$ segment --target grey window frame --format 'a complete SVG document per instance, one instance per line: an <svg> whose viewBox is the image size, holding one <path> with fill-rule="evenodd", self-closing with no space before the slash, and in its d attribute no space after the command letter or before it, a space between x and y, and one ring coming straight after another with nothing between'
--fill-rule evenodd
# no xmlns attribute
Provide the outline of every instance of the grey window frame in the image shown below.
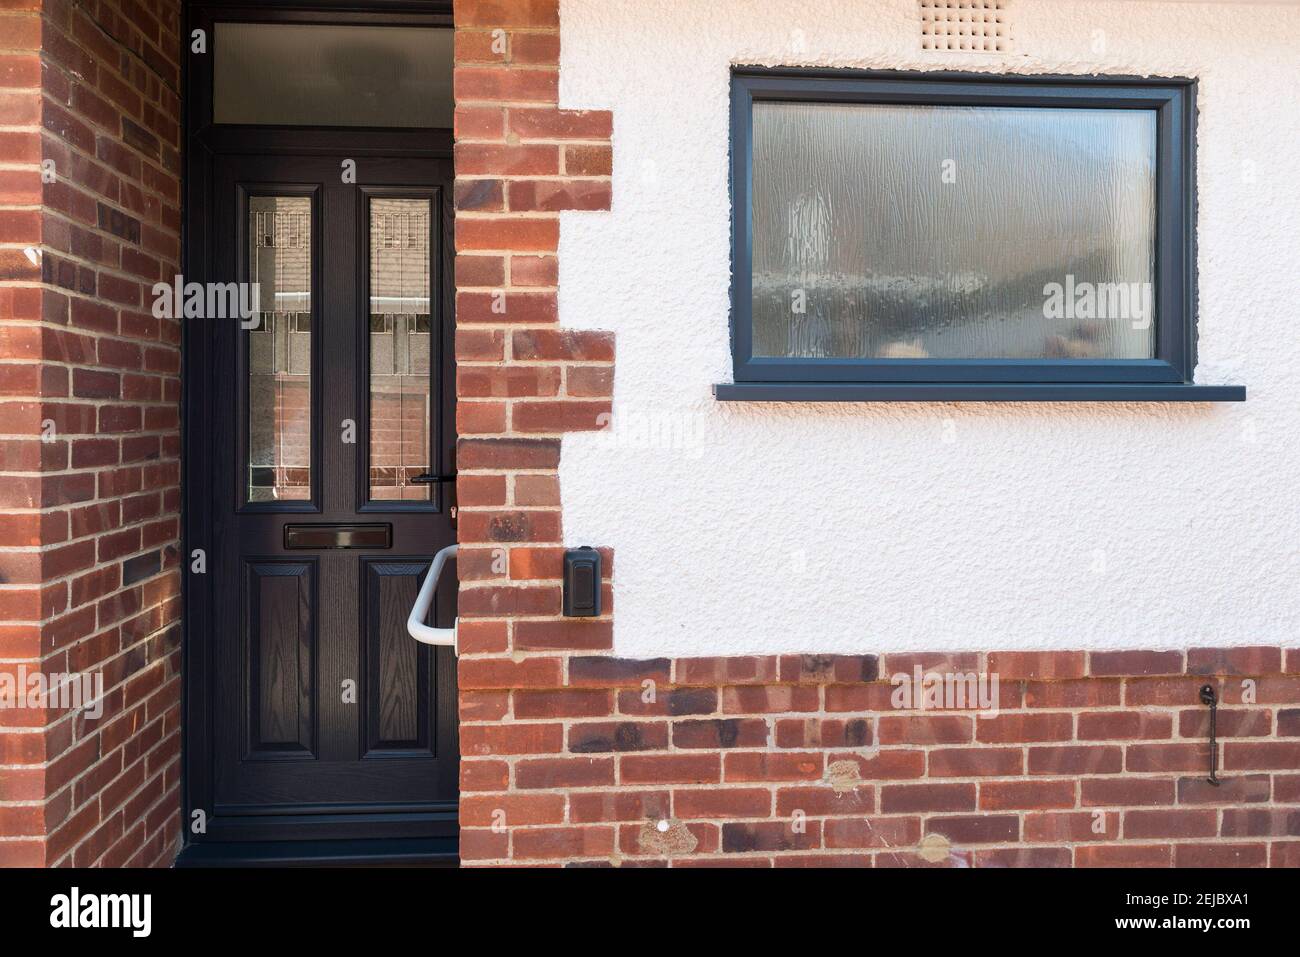
<svg viewBox="0 0 1300 957"><path fill-rule="evenodd" d="M731 330L734 382L714 386L718 399L956 400L1073 399L1240 401L1246 396L1242 386L1197 386L1192 383L1196 360L1195 137L1196 81L1185 78L1014 76L994 74L745 69L733 70L731 88L732 301ZM753 105L763 101L787 102L1135 109L1155 110L1157 119L1155 358L1136 360L1054 359L832 359L753 356L752 346L752 211Z"/></svg>

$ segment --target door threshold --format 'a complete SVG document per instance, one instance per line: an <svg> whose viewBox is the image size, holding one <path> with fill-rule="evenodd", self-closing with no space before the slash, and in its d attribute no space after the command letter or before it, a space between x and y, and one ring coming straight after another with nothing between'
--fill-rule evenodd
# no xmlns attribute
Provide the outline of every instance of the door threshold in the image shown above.
<svg viewBox="0 0 1300 957"><path fill-rule="evenodd" d="M183 848L173 864L179 868L237 867L447 867L459 867L458 840L454 837L416 839L380 839L191 843Z"/></svg>

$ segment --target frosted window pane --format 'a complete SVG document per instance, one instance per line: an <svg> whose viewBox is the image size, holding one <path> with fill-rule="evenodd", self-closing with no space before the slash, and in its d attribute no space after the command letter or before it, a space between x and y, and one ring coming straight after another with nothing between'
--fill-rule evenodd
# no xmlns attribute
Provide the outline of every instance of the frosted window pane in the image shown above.
<svg viewBox="0 0 1300 957"><path fill-rule="evenodd" d="M1045 358L1141 359L1154 357L1154 293L1156 113L1145 110L862 105L760 102L753 110L753 352L767 357L1040 359Z"/></svg>
<svg viewBox="0 0 1300 957"><path fill-rule="evenodd" d="M214 122L242 124L451 128L452 124L452 29L428 28L248 23L218 23L215 28Z"/></svg>

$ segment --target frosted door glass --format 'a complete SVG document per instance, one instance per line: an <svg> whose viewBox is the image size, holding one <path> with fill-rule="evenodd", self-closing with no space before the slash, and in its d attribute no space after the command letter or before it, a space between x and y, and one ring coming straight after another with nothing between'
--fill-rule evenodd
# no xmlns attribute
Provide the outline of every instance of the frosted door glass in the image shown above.
<svg viewBox="0 0 1300 957"><path fill-rule="evenodd" d="M430 470L431 386L430 218L431 201L417 198L376 198L370 202L369 219L370 455L369 478L370 500L430 501L432 485L413 483L412 479Z"/></svg>
<svg viewBox="0 0 1300 957"><path fill-rule="evenodd" d="M1143 359L1154 357L1154 294L1156 113L1147 110L855 105L756 102L753 113L753 351L756 356L818 358Z"/></svg>
<svg viewBox="0 0 1300 957"><path fill-rule="evenodd" d="M245 333L248 338L248 471L246 495L247 502L300 501L311 499L312 315L312 207L308 197L255 196L249 199L249 280L258 287L259 310L256 325Z"/></svg>
<svg viewBox="0 0 1300 957"><path fill-rule="evenodd" d="M215 123L329 126L415 127L452 127L452 30L431 28L248 23L217 23L215 28L214 115Z"/></svg>

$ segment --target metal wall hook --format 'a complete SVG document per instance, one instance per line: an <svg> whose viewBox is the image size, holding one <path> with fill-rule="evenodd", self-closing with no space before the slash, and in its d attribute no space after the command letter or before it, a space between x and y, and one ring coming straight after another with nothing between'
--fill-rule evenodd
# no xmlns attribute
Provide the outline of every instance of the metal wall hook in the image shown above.
<svg viewBox="0 0 1300 957"><path fill-rule="evenodd" d="M1217 708L1218 700L1216 691L1213 685L1207 683L1199 690L1199 696L1202 703L1208 705L1210 709L1210 771L1207 781L1212 785L1217 787L1221 785L1221 781L1217 777L1217 743L1216 739L1217 725Z"/></svg>

